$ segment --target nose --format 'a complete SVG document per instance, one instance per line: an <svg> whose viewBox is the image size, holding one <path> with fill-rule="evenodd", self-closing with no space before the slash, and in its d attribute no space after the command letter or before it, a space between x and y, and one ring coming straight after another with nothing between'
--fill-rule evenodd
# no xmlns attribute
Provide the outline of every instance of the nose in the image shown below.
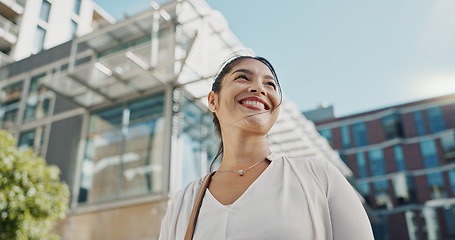
<svg viewBox="0 0 455 240"><path fill-rule="evenodd" d="M260 94L265 96L266 95L266 91L261 83L252 83L250 87L249 86L249 91L252 92L256 93L260 93Z"/></svg>

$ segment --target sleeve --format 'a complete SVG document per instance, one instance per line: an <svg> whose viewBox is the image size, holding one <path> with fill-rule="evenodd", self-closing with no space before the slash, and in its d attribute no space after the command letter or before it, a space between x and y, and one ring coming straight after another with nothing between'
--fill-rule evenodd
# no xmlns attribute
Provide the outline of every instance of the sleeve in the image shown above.
<svg viewBox="0 0 455 240"><path fill-rule="evenodd" d="M332 165L331 163L327 162L328 185L327 194L332 227L333 235L333 240L349 240L356 239L369 240L374 239L370 222L365 210L356 192L350 184L337 168Z"/></svg>
<svg viewBox="0 0 455 240"><path fill-rule="evenodd" d="M175 219L173 219L173 215L175 215L175 202L171 201L169 205L166 213L161 223L161 227L160 231L159 240L168 240L175 239L175 231L176 233L175 227L176 229L175 223L176 225Z"/></svg>

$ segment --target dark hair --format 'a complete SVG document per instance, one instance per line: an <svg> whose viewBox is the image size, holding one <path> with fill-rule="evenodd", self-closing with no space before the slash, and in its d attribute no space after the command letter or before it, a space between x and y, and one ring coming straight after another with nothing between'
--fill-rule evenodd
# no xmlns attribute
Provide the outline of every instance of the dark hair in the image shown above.
<svg viewBox="0 0 455 240"><path fill-rule="evenodd" d="M282 93L280 84L278 78L274 69L270 62L266 59L262 57L258 56L238 56L233 58L226 60L222 66L221 69L215 78L214 82L212 85L212 91L219 94L221 90L223 80L226 74L230 72L235 66L245 59L253 59L261 62L267 66L272 73L277 85L277 89L280 95L280 103L276 106L269 110L273 111L281 104L282 100ZM213 121L215 128L216 133L220 136L221 139L219 148L217 153L212 161L210 165L210 171L212 171L213 166L216 160L223 152L223 142L221 136L221 129L219 121L215 113L211 113L213 114Z"/></svg>

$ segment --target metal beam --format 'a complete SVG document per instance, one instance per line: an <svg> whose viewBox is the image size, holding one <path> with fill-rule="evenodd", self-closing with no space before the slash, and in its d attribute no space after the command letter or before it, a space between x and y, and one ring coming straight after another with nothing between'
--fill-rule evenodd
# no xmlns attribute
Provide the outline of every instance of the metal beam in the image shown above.
<svg viewBox="0 0 455 240"><path fill-rule="evenodd" d="M76 76L73 74L68 74L68 78L69 77L75 81L91 90L96 93L103 97L107 100L111 102L115 102L115 99L114 99L102 92L95 88L94 88L84 81L80 79Z"/></svg>

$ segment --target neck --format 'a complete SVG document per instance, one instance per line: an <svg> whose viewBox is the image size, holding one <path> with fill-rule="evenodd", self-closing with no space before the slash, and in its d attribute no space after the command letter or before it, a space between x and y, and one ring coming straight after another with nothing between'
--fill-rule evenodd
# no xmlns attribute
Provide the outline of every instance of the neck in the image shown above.
<svg viewBox="0 0 455 240"><path fill-rule="evenodd" d="M223 158L219 169L221 170L244 169L252 165L265 159L271 152L268 146L267 136L263 135L245 134L238 133L232 132L222 134L223 146Z"/></svg>

